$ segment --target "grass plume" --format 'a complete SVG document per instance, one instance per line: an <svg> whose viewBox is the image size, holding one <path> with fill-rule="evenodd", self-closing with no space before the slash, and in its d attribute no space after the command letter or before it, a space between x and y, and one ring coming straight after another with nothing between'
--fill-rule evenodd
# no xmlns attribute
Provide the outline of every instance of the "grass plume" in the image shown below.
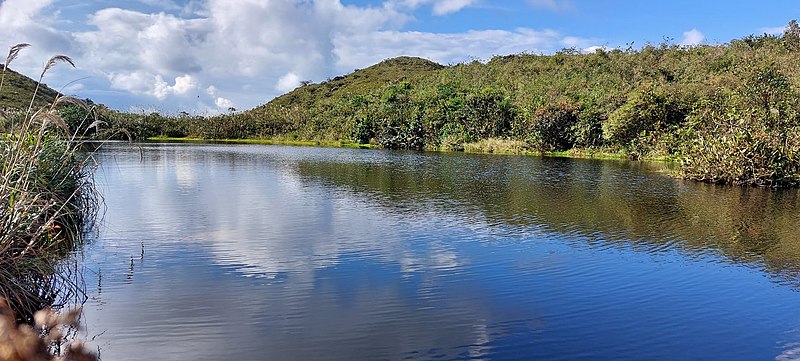
<svg viewBox="0 0 800 361"><path fill-rule="evenodd" d="M3 84L4 84L6 71L11 63L17 58L21 50L30 46L30 44L26 43L22 43L12 46L10 49L2 70L2 74L0 77L0 92L2 92Z"/></svg>

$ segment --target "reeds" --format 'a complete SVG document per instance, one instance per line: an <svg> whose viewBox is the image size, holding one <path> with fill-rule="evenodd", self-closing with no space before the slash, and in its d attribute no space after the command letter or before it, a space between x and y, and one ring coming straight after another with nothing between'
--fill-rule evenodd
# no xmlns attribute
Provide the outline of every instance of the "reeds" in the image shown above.
<svg viewBox="0 0 800 361"><path fill-rule="evenodd" d="M91 175L90 157L81 151L81 143L76 141L77 130L71 132L57 113L58 105L67 102L82 105L80 100L59 95L53 103L40 109L34 109L34 103L39 89L38 84L27 110L8 114L0 114L10 126L0 138L0 218L0 296L6 299L17 316L17 321L31 323L36 311L82 294L75 278L78 272L62 272L67 265L64 261L77 247L96 213L99 203ZM58 62L66 62L74 66L69 57L58 55L48 61L39 78L39 85L47 72ZM3 69L3 78L10 63L27 44L12 46Z"/></svg>

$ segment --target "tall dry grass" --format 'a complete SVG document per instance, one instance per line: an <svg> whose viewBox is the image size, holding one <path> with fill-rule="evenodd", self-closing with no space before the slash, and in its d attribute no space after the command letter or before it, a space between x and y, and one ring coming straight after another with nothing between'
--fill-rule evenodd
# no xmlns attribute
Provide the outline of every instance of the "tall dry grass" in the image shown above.
<svg viewBox="0 0 800 361"><path fill-rule="evenodd" d="M77 131L71 131L57 113L59 105L68 103L84 106L83 102L75 98L60 95L48 106L36 109L34 103L42 80L48 71L61 62L75 66L68 56L59 55L51 58L43 68L29 106L24 110L0 114L7 126L0 137L0 235L0 297L5 298L17 316L17 321L31 323L37 310L59 304L83 295L77 279L78 273L65 261L81 242L83 236L95 217L99 202L91 174L91 156L81 150L82 144L76 140ZM19 44L11 47L0 77L0 95L8 66L28 44Z"/></svg>

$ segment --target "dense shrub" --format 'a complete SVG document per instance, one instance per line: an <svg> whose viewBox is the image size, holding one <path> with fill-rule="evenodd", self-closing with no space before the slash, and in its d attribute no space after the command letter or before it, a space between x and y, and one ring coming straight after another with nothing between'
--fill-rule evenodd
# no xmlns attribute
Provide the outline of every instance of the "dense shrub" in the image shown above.
<svg viewBox="0 0 800 361"><path fill-rule="evenodd" d="M592 106L590 107L583 107L578 114L577 122L573 125L572 130L574 141L574 147L581 148L594 148L603 146L603 131L602 126L605 116L597 107Z"/></svg>
<svg viewBox="0 0 800 361"><path fill-rule="evenodd" d="M471 141L505 135L510 128L515 113L509 99L503 92L490 88L485 88L478 92L468 95L465 101L459 117Z"/></svg>
<svg viewBox="0 0 800 361"><path fill-rule="evenodd" d="M744 77L745 82L734 92L721 95L712 101L705 101L692 115L694 126L698 128L695 137L687 144L681 172L684 177L709 182L766 186L800 185L800 117L798 113L798 95L789 85L788 78L772 66L757 65Z"/></svg>
<svg viewBox="0 0 800 361"><path fill-rule="evenodd" d="M610 114L608 121L603 126L604 137L610 142L624 147L629 145L638 137L646 137L651 133L663 131L672 125L678 124L684 120L686 115L686 109L678 100L668 95L662 90L648 86L632 93L627 102L617 110Z"/></svg>
<svg viewBox="0 0 800 361"><path fill-rule="evenodd" d="M578 111L575 107L565 103L559 103L546 106L538 109L532 114L531 127L528 140L535 149L542 151L564 151L572 148L575 143L574 127L578 124Z"/></svg>

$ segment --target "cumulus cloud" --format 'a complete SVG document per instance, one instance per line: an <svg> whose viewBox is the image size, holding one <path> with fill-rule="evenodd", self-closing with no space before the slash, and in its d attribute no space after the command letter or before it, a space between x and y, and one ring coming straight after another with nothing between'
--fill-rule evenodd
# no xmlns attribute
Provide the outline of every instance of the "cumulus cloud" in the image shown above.
<svg viewBox="0 0 800 361"><path fill-rule="evenodd" d="M294 89L300 85L300 79L297 75L292 72L289 72L283 76L279 79L276 85L276 89L282 92L288 92Z"/></svg>
<svg viewBox="0 0 800 361"><path fill-rule="evenodd" d="M234 107L234 103L230 100L222 97L217 97L215 100L215 104L218 108L227 109L232 108Z"/></svg>
<svg viewBox="0 0 800 361"><path fill-rule="evenodd" d="M0 23L3 29L0 33L0 41L8 46L18 43L29 43L35 46L25 50L24 55L15 62L15 67L26 69L37 69L31 72L33 73L41 69L42 60L32 60L49 58L52 53L68 53L76 56L80 50L76 47L71 33L58 30L53 26L57 21L57 11L51 9L53 0L5 0L0 3Z"/></svg>
<svg viewBox="0 0 800 361"><path fill-rule="evenodd" d="M264 103L273 97L296 87L301 79L319 80L365 67L390 57L405 55L421 56L446 64L518 52L549 52L565 46L585 48L598 42L564 35L554 31L523 28L514 30L477 30L458 33L418 32L403 30L415 11L428 5L435 15L447 15L478 4L478 0L386 0L380 4L367 6L347 5L338 0L296 0L274 1L250 0L193 0L177 7L177 2L161 3L150 0L138 0L160 12L151 13L129 8L94 8L86 16L87 22L71 29L58 19L58 13L51 0L5 0L0 5L0 22L4 27L0 39L9 45L23 41L30 42L50 55L57 52L73 56L79 69L49 83L56 85L88 77L93 99L120 108L157 103L161 109L226 109L236 104L248 108ZM29 58L19 64L29 74L36 74L46 54L36 54ZM114 3L121 7L131 3Z"/></svg>
<svg viewBox="0 0 800 361"><path fill-rule="evenodd" d="M30 25L36 21L38 16L43 9L51 4L53 0L4 0L0 6L0 22L6 27L18 28Z"/></svg>
<svg viewBox="0 0 800 361"><path fill-rule="evenodd" d="M129 73L113 73L109 75L112 88L128 91L135 94L151 95L159 100L163 100L172 95L185 95L198 87L197 83L191 76L187 75L176 77L173 84L166 82L161 75L149 74L151 73L137 71Z"/></svg>
<svg viewBox="0 0 800 361"><path fill-rule="evenodd" d="M432 8L432 14L440 16L457 12L465 8L476 4L478 0L402 0L399 4L410 9L415 9L424 5L430 5Z"/></svg>
<svg viewBox="0 0 800 361"><path fill-rule="evenodd" d="M594 45L596 46L591 46L583 49L583 52L586 53L594 53L598 51L599 50L604 50L608 49L604 46L600 46Z"/></svg>
<svg viewBox="0 0 800 361"><path fill-rule="evenodd" d="M195 80L189 75L183 75L175 78L175 82L174 86L171 86L170 89L174 94L179 94L183 95L188 93L193 90L198 86Z"/></svg>
<svg viewBox="0 0 800 361"><path fill-rule="evenodd" d="M700 31L696 29L693 29L683 33L683 36L681 41L681 45L689 46L698 45L702 43L705 39L704 34Z"/></svg>

